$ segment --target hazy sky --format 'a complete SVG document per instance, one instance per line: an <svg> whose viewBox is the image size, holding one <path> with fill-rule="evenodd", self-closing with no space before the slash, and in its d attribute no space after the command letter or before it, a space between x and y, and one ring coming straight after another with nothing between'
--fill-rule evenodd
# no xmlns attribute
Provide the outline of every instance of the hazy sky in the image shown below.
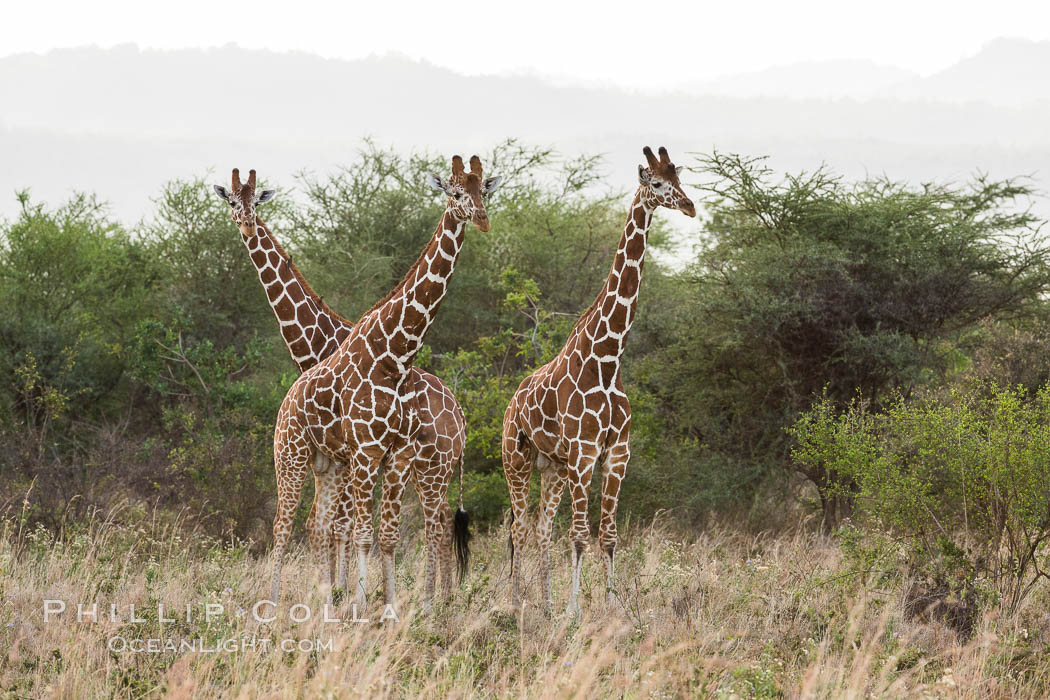
<svg viewBox="0 0 1050 700"><path fill-rule="evenodd" d="M926 75L976 52L986 42L1000 36L1050 40L1050 3L1045 0L885 0L863 3L839 0L705 2L670 0L582 2L563 0L464 2L457 0L346 2L249 0L243 3L196 0L162 3L139 0L37 0L6 3L0 30L0 55L93 44L103 47L132 42L150 48L208 47L234 43L247 48L309 51L326 57L355 58L395 51L467 74L532 71L543 75L640 87L658 87L807 60L858 58L903 67Z"/></svg>

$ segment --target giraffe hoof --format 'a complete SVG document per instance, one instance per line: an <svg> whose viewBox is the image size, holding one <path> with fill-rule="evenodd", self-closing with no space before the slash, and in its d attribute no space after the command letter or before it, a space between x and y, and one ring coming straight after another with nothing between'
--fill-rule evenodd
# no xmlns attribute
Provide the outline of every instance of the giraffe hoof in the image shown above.
<svg viewBox="0 0 1050 700"><path fill-rule="evenodd" d="M566 609L567 614L575 617L580 615L582 610L578 603L570 602Z"/></svg>

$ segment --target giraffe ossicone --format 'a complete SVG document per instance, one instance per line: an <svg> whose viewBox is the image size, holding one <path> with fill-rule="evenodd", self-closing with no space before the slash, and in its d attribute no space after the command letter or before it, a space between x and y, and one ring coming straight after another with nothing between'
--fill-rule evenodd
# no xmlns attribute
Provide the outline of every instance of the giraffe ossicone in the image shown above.
<svg viewBox="0 0 1050 700"><path fill-rule="evenodd" d="M588 489L596 467L602 470L601 511L598 541L606 563L608 604L613 600L613 558L617 541L616 518L619 494L630 454L629 435L632 412L621 379L621 359L634 317L650 223L656 208L663 207L680 211L692 218L696 213L694 203L685 195L678 177L680 171L671 161L666 149L661 146L658 157L648 146L642 149L648 164L638 166L639 183L607 280L592 305L582 313L560 353L521 382L505 412L502 436L502 460L511 500L511 607L517 612L521 607L520 580L521 551L528 536L527 501L533 467L540 471L541 493L536 529L545 610L549 615L552 605L549 553L553 520L566 486L572 497L572 585L567 610L578 613L582 560L590 535L587 514Z"/></svg>
<svg viewBox="0 0 1050 700"><path fill-rule="evenodd" d="M224 186L216 185L213 188L216 194L231 207L231 215L235 223L244 226L255 226L255 207L272 199L275 195L276 191L272 189L257 190L256 171L253 169L249 171L248 183L241 184L238 168L232 170L231 187L228 191Z"/></svg>

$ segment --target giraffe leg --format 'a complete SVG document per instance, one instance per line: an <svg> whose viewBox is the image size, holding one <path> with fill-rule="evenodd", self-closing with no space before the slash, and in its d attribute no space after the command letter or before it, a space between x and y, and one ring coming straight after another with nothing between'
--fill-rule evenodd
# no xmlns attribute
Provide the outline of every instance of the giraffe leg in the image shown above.
<svg viewBox="0 0 1050 700"><path fill-rule="evenodd" d="M453 518L451 508L443 497L438 512L439 523L437 523L434 537L436 541L436 556L440 567L443 596L446 601L450 601L454 595L455 583L453 561Z"/></svg>
<svg viewBox="0 0 1050 700"><path fill-rule="evenodd" d="M355 594L355 602L358 614L363 612L366 604L367 578L367 557L374 538L372 519L373 495L379 469L379 460L363 452L358 452L347 462L350 469L345 490L349 490L350 496L343 495L353 504L353 540L357 557L357 574Z"/></svg>
<svg viewBox="0 0 1050 700"><path fill-rule="evenodd" d="M336 537L337 546L339 549L337 563L337 586L344 594L348 591L349 569L349 562L352 558L353 552L353 541L352 537L353 527L353 505L349 504L346 508L346 512L349 522L348 528L337 530Z"/></svg>
<svg viewBox="0 0 1050 700"><path fill-rule="evenodd" d="M452 515L449 505L444 501L444 497L438 498L436 493L430 492L422 501L425 523L426 556L425 573L425 591L424 610L429 611L434 597L439 569L442 583L443 598L447 602L453 598L454 583L452 543Z"/></svg>
<svg viewBox="0 0 1050 700"><path fill-rule="evenodd" d="M550 546L554 519L567 482L567 471L564 466L550 464L540 470L541 480L541 498L537 526L537 543L540 561L540 573L543 589L545 613L549 618L552 614L553 600L550 576Z"/></svg>
<svg viewBox="0 0 1050 700"><path fill-rule="evenodd" d="M567 470L569 486L572 498L572 524L570 532L570 538L572 542L572 586L567 611L572 614L579 614L581 608L579 604L580 583L583 558L590 536L590 531L587 518L588 490L593 472L595 462L593 458L579 458L573 467Z"/></svg>
<svg viewBox="0 0 1050 700"><path fill-rule="evenodd" d="M439 548L443 538L443 533L441 529L441 517L439 511L432 502L425 502L423 506L425 523L425 547L424 598L423 609L424 613L430 612L432 606L436 585L438 565L440 558Z"/></svg>
<svg viewBox="0 0 1050 700"><path fill-rule="evenodd" d="M505 420L505 425L502 443L502 460L509 491L511 510L510 540L511 582L511 611L518 615L522 608L520 590L520 562L524 546L528 538L527 509L528 495L533 463L526 451L519 445L518 430L512 423Z"/></svg>
<svg viewBox="0 0 1050 700"><path fill-rule="evenodd" d="M307 470L305 462L299 464L295 454L282 454L282 450L277 449L275 463L278 496L277 509L273 525L274 542L273 559L273 570L271 592L271 600L275 603L280 602L281 574L284 555L290 540L295 511L298 505Z"/></svg>
<svg viewBox="0 0 1050 700"><path fill-rule="evenodd" d="M452 515L447 499L448 485L454 469L454 462L440 456L424 459L418 454L413 466L413 480L424 516L425 556L424 585L424 612L429 611L432 605L439 571L445 600L451 600L454 586L453 573L453 550Z"/></svg>
<svg viewBox="0 0 1050 700"><path fill-rule="evenodd" d="M334 523L333 544L335 550L336 568L335 587L347 594L349 561L353 552L353 543L354 509L351 492L347 488L348 473L344 465L335 463L334 468L338 470L339 478L338 490L339 500L336 518Z"/></svg>
<svg viewBox="0 0 1050 700"><path fill-rule="evenodd" d="M317 489L318 491L316 476L315 477L315 499L311 506L311 508L305 523L305 527L307 535L307 540L311 553L312 557L317 546L318 546L315 540L318 526L318 506L316 498Z"/></svg>
<svg viewBox="0 0 1050 700"><path fill-rule="evenodd" d="M621 441L609 447L603 470L601 505L601 518L599 528L599 546L606 562L607 588L606 603L610 606L614 601L614 574L613 561L617 540L616 515L620 488L625 474L630 455L630 450L626 432Z"/></svg>
<svg viewBox="0 0 1050 700"><path fill-rule="evenodd" d="M431 514L435 506L433 494L422 478L423 462L417 460L413 464L410 474L424 517L424 597L422 611L425 616L430 612L433 597L435 572L434 563L436 554L433 550L433 542L430 528Z"/></svg>
<svg viewBox="0 0 1050 700"><path fill-rule="evenodd" d="M400 538L399 518L403 495L410 474L413 454L410 448L405 448L402 452L392 457L387 463L384 476L380 515L379 534L379 544L383 562L385 604L395 605L395 551Z"/></svg>
<svg viewBox="0 0 1050 700"><path fill-rule="evenodd" d="M329 468L320 473L315 473L315 496L313 512L313 521L308 530L311 551L321 570L322 585L327 589L326 598L331 603L333 585L335 584L336 568L335 523L337 518L342 480L338 470Z"/></svg>

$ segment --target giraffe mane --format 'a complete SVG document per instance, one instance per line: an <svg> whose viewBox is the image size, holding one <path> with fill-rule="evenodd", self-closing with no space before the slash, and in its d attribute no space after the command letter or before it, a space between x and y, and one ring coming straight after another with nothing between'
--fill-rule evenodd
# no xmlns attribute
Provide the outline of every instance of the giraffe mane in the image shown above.
<svg viewBox="0 0 1050 700"><path fill-rule="evenodd" d="M365 312L361 316L362 319L376 310L388 302L403 289L409 278L420 265L424 258L429 247L425 245L416 261L412 264L400 281L383 297ZM438 226L439 230L443 224L444 214L443 212L442 219Z"/></svg>
<svg viewBox="0 0 1050 700"><path fill-rule="evenodd" d="M597 306L600 300L604 300L607 283L607 280L603 285L599 293L589 307L583 311L570 332L570 337L576 333L590 316Z"/></svg>
<svg viewBox="0 0 1050 700"><path fill-rule="evenodd" d="M607 278L601 289L588 308L583 311L570 332L570 337L576 333L586 321L599 304L599 302L604 302L607 292L608 280ZM634 201L637 201L638 194L636 193ZM632 211L629 214L629 221Z"/></svg>
<svg viewBox="0 0 1050 700"><path fill-rule="evenodd" d="M288 266L308 297L320 308L322 308L335 319L348 325L352 325L350 321L331 309L315 291L294 263L291 258L269 228L261 218L256 216L257 223L265 229L278 254Z"/></svg>
<svg viewBox="0 0 1050 700"><path fill-rule="evenodd" d="M604 302L607 295L607 290L609 282L608 277L592 303L583 311L570 332L568 337L572 337L585 323L598 306L600 302ZM628 220L624 227L630 222L633 216L634 207L634 203L638 201L640 194L640 190L636 193L632 203L632 208L629 212L628 216Z"/></svg>

